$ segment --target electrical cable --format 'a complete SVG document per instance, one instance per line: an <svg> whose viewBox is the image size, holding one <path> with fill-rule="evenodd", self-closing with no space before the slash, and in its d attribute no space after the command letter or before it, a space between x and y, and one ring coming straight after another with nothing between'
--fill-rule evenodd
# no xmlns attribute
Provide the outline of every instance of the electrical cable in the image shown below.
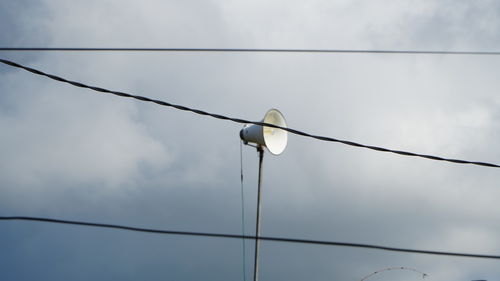
<svg viewBox="0 0 500 281"><path fill-rule="evenodd" d="M117 91L110 90L103 88L84 84L79 82L73 81L29 67L4 59L0 59L1 63L14 67L19 68L38 75L44 76L57 81L70 84L77 87L84 88L103 93L111 94L123 97L131 98L147 102L151 102L162 106L171 107L179 110L191 112L201 115L209 116L218 119L230 121L242 124L252 124L280 129L284 130L290 133L319 140L329 142L334 142L356 147L364 148L381 152L387 152L405 156L408 156L424 158L432 160L450 162L460 164L467 164L488 167L500 168L500 165L485 162L471 161L458 159L446 158L432 155L422 154L412 152L397 150L362 144L351 141L338 139L325 136L311 134L301 131L295 129L282 127L272 124L261 122L229 117L224 115L212 113L201 110L150 98Z"/></svg>
<svg viewBox="0 0 500 281"><path fill-rule="evenodd" d="M490 255L466 253L449 252L424 250L401 248L382 246L370 244L365 244L345 242L339 242L319 240L300 239L276 237L259 236L228 234L196 232L165 230L135 227L120 225L67 220L55 219L38 217L18 216L0 216L0 220L7 221L33 221L49 223L76 225L102 228L106 228L124 230L139 232L162 234L207 237L222 238L245 239L259 240L290 243L309 244L315 245L360 248L396 252L433 255L473 258L490 259L500 260L500 255Z"/></svg>
<svg viewBox="0 0 500 281"><path fill-rule="evenodd" d="M0 47L0 51L19 51L24 52L28 51L77 52L148 52L216 52L251 53L339 53L362 54L413 54L436 55L500 55L500 51L450 51L428 50L386 50L364 49L295 49L273 48L119 48L87 47Z"/></svg>

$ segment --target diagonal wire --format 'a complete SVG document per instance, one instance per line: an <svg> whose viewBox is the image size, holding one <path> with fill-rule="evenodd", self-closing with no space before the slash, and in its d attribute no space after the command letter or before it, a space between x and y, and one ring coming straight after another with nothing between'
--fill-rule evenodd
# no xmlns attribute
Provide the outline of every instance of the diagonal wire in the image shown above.
<svg viewBox="0 0 500 281"><path fill-rule="evenodd" d="M500 55L500 51L463 51L417 50L397 50L357 49L296 49L274 48L139 48L135 48L91 47L0 47L0 51L20 51L24 52L29 51L41 51L64 52L148 52L221 52L254 53L340 53L363 54L413 54L436 55L491 55L495 56Z"/></svg>
<svg viewBox="0 0 500 281"><path fill-rule="evenodd" d="M123 97L132 98L143 101L149 102L168 107L172 107L179 110L191 112L201 115L208 116L218 119L230 121L243 124L252 124L280 129L284 130L290 133L319 140L323 141L340 143L351 146L363 148L383 152L387 152L405 156L408 156L424 158L432 160L450 162L460 164L467 164L488 167L500 168L500 165L486 162L471 161L458 159L446 158L433 155L421 154L412 152L397 150L362 144L346 140L343 140L325 136L310 134L305 132L290 128L281 127L273 124L230 117L223 115L209 112L163 101L137 95L133 95L128 93L116 91L94 86L87 85L79 82L73 81L29 67L4 59L0 59L0 63L25 70L38 75L44 76L57 81L70 84L77 87L84 88L103 93L111 94Z"/></svg>
<svg viewBox="0 0 500 281"><path fill-rule="evenodd" d="M500 255L490 255L452 252L423 250L391 247L369 244L365 244L345 242L339 242L319 240L300 239L262 236L242 235L214 233L181 231L154 229L148 228L142 228L122 225L98 223L47 218L22 216L0 216L0 221L32 221L83 226L90 227L105 228L132 231L146 233L152 233L168 235L176 235L221 238L243 239L262 240L267 241L302 244L308 244L326 246L332 246L369 249L396 252L419 254L460 257L490 259L500 260Z"/></svg>

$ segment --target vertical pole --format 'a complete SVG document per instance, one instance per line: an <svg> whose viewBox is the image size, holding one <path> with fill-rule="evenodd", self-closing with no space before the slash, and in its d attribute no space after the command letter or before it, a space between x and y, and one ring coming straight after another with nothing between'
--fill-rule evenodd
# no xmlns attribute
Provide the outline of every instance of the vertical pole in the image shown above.
<svg viewBox="0 0 500 281"><path fill-rule="evenodd" d="M260 235L260 230L261 218L260 214L261 210L261 197L262 175L262 168L264 152L263 148L259 145L257 148L259 155L259 168L258 183L257 200L257 204L256 227L255 251L254 260L254 281L258 281L259 265L259 248L260 240L258 239Z"/></svg>

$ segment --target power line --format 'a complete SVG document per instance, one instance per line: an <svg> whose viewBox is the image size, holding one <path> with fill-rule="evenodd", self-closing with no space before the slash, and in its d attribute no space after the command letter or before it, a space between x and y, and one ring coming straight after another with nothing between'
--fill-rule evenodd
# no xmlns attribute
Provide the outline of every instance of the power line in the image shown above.
<svg viewBox="0 0 500 281"><path fill-rule="evenodd" d="M466 253L449 252L424 250L401 248L382 246L370 244L364 244L344 242L339 242L319 240L300 239L262 236L243 235L197 232L179 231L143 228L112 224L97 223L78 221L55 219L38 217L18 216L0 216L0 220L7 221L33 221L49 223L76 225L91 227L116 229L123 230L147 233L152 233L168 235L176 235L221 238L243 239L247 239L289 243L344 247L369 249L396 252L433 255L489 259L500 259L500 255L489 255Z"/></svg>
<svg viewBox="0 0 500 281"><path fill-rule="evenodd" d="M339 53L362 54L413 54L436 55L500 55L500 51L450 51L428 50L396 50L356 49L295 49L273 48L123 48L81 47L0 47L0 51L20 51L22 52L31 51L72 52L222 52L245 53Z"/></svg>
<svg viewBox="0 0 500 281"><path fill-rule="evenodd" d="M281 129L294 134L319 140L329 142L334 142L356 147L364 148L381 152L387 152L405 156L408 156L424 158L432 160L450 162L460 164L467 164L488 167L500 168L500 165L486 162L471 161L458 159L446 158L433 155L421 154L412 152L397 150L362 144L351 141L338 139L325 136L311 134L295 129L282 127L272 124L257 121L253 121L237 118L230 117L222 115L171 103L142 96L134 95L128 93L110 90L103 88L84 84L79 82L73 81L29 67L4 59L0 59L1 63L14 67L23 69L32 73L50 78L57 81L70 84L77 87L84 88L103 93L111 94L123 97L131 98L147 102L151 102L160 105L168 107L172 107L179 110L191 112L201 115L209 116L218 119L231 121L236 123L247 124L252 124Z"/></svg>

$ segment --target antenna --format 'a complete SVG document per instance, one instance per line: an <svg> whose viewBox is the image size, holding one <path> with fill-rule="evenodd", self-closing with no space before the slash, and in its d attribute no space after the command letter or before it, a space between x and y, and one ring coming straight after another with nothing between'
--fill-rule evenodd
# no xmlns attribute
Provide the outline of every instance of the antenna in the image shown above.
<svg viewBox="0 0 500 281"><path fill-rule="evenodd" d="M256 144L257 151L259 154L259 172L258 181L257 202L256 231L254 263L254 281L258 281L259 263L259 246L260 242L259 238L260 234L261 216L260 217L261 207L262 168L264 152L263 146L267 148L272 155L278 155L282 153L286 147L287 143L287 132L281 129L255 125L246 126L240 131L240 137L245 144L252 143ZM285 128L287 128L286 122L284 117L278 109L269 109L261 122L279 126Z"/></svg>

